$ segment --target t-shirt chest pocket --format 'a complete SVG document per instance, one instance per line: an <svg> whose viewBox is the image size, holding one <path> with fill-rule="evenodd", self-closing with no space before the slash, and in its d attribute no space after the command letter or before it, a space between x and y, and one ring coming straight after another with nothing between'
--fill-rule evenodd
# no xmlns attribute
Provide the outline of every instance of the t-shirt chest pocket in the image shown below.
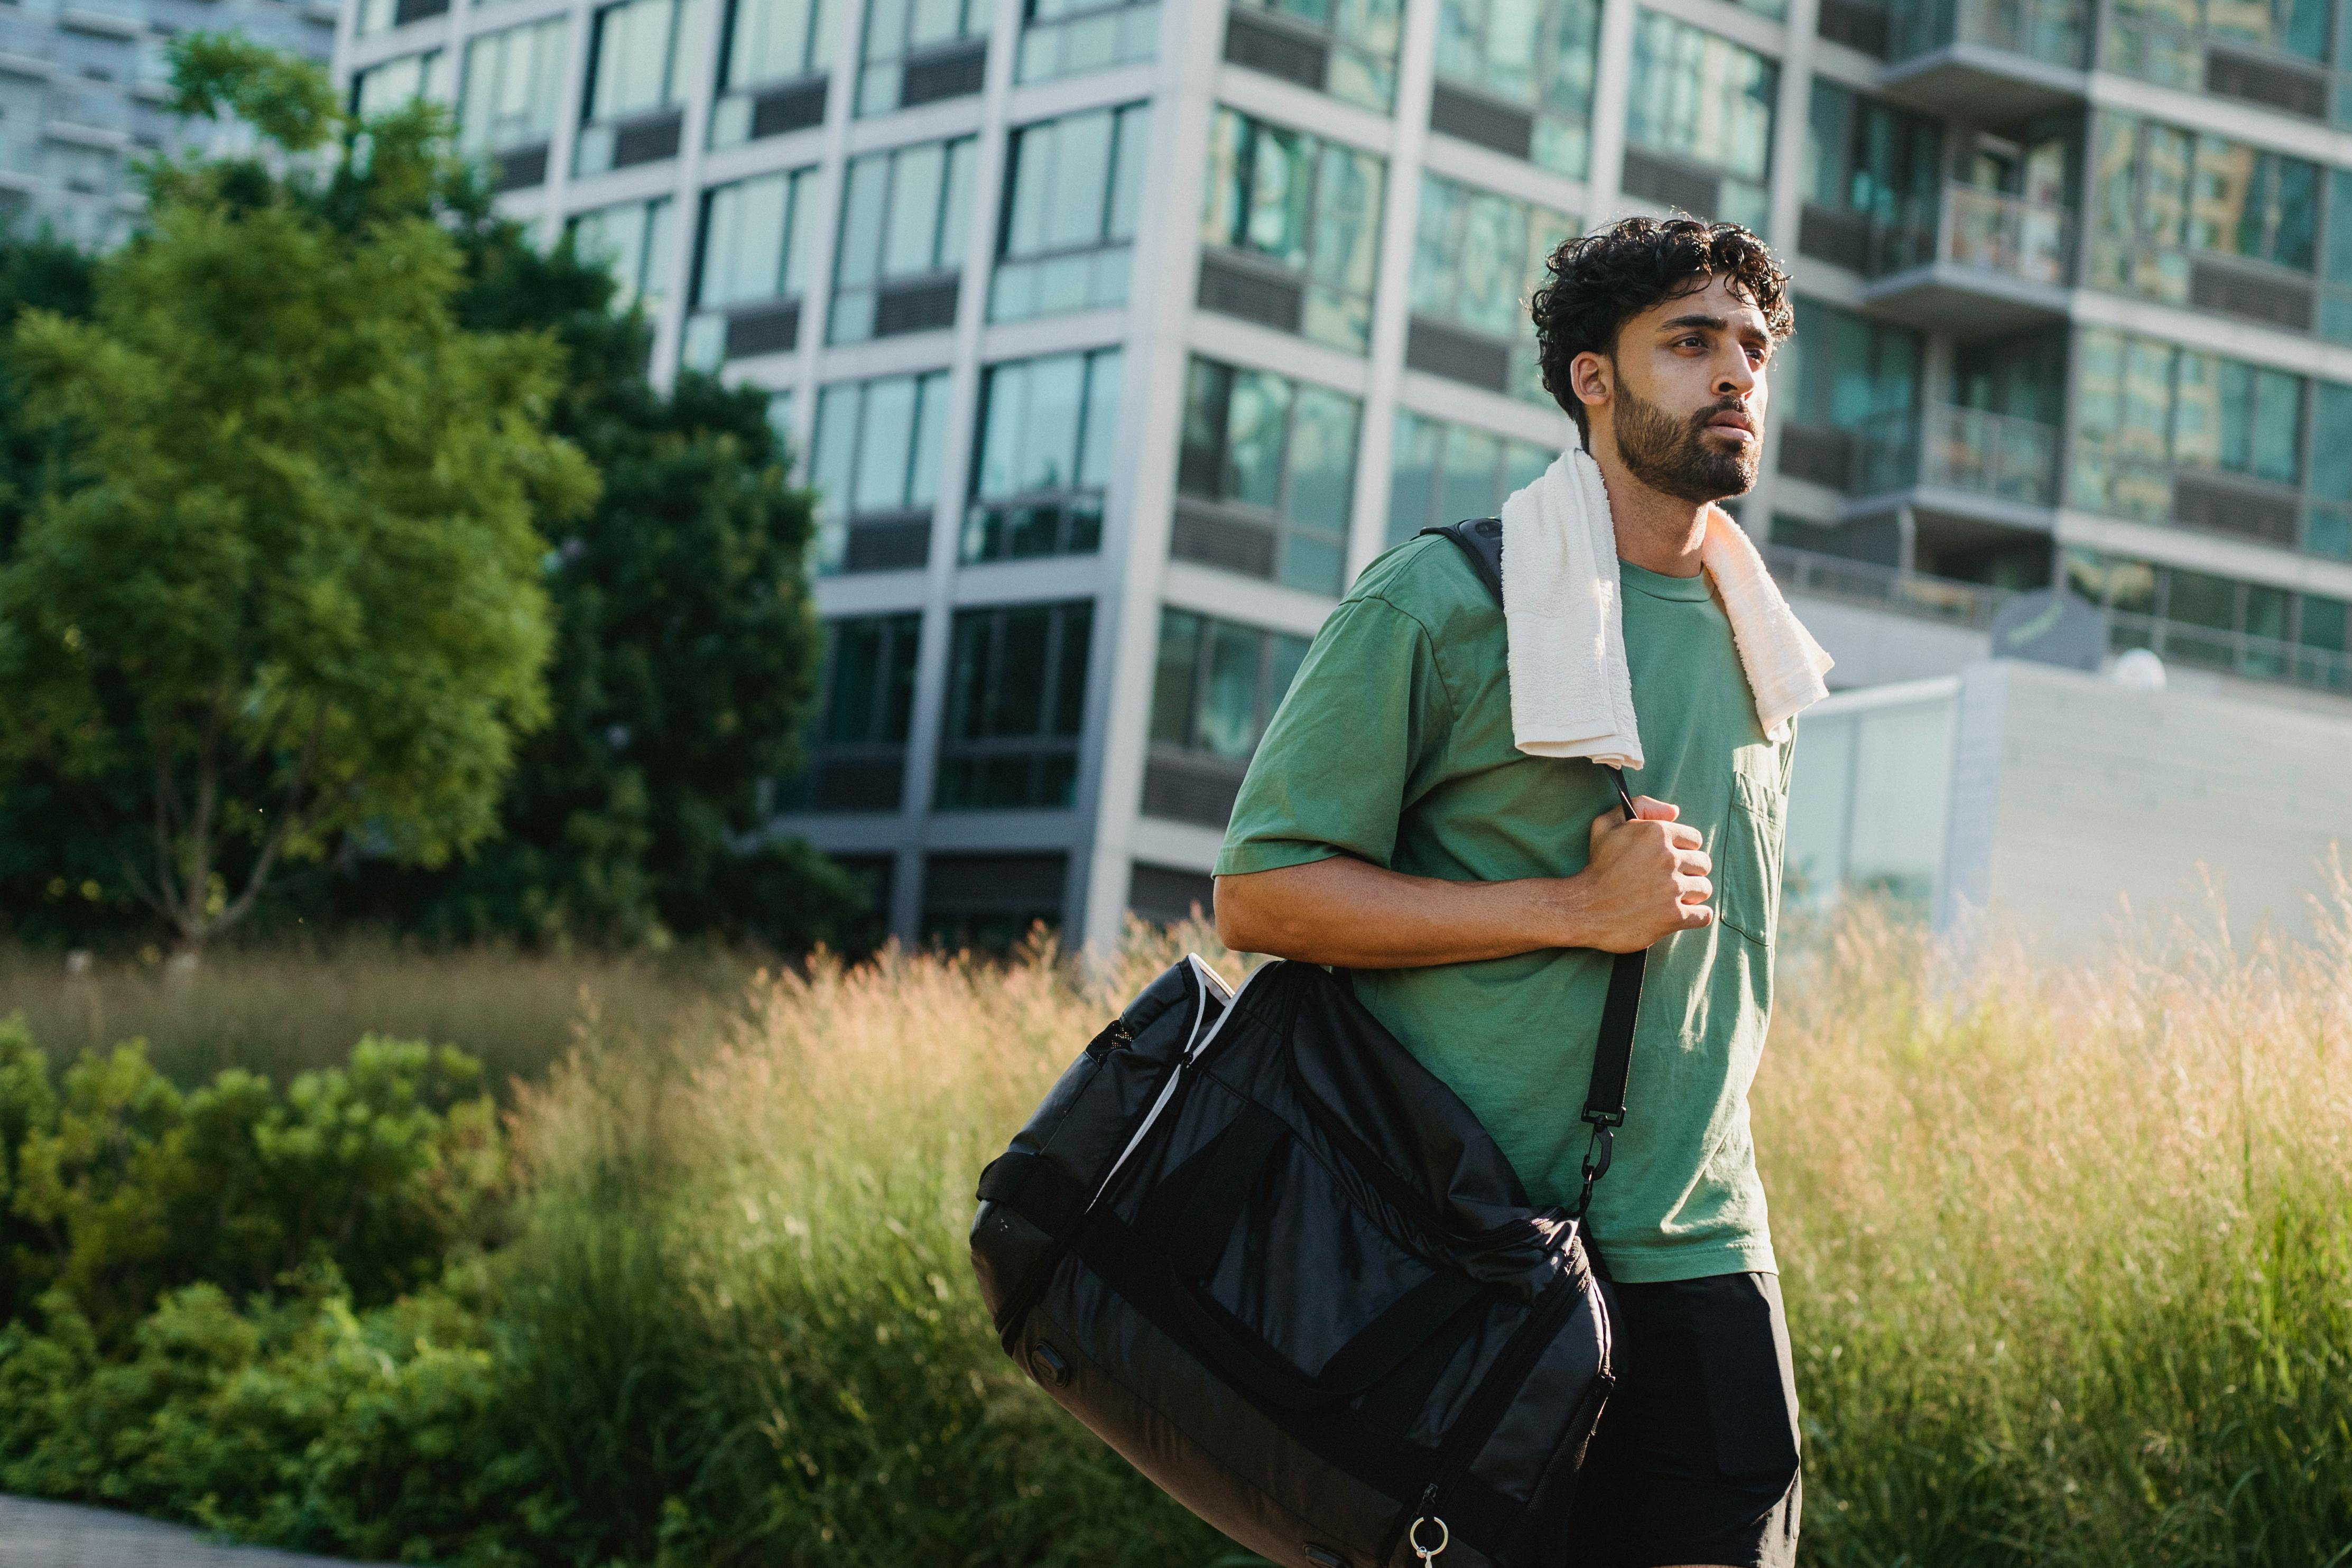
<svg viewBox="0 0 2352 1568"><path fill-rule="evenodd" d="M1742 747L1734 753L1728 804L1713 856L1717 911L1721 923L1768 950L1775 939L1780 895L1784 798L1782 749L1768 743Z"/></svg>

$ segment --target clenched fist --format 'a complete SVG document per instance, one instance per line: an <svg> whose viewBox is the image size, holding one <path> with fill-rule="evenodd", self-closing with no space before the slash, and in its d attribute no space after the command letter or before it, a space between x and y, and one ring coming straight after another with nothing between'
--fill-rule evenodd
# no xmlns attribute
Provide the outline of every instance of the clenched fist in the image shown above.
<svg viewBox="0 0 2352 1568"><path fill-rule="evenodd" d="M1713 922L1711 858L1703 849L1700 832L1677 821L1678 807L1647 797L1635 797L1636 818L1629 822L1614 808L1601 814L1591 824L1590 862L1577 880L1583 882L1581 945L1620 953L1643 949L1673 932L1703 927Z"/></svg>

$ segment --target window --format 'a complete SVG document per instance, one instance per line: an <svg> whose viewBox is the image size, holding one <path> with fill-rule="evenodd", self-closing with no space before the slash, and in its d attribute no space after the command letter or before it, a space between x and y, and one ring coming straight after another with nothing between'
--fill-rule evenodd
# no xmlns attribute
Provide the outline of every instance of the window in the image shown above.
<svg viewBox="0 0 2352 1568"><path fill-rule="evenodd" d="M1762 231L1768 227L1769 202L1763 183L1769 165L1779 68L1759 54L1656 12L1642 11L1635 23L1633 80L1629 100L1623 189L1629 195Z"/></svg>
<svg viewBox="0 0 2352 1568"><path fill-rule="evenodd" d="M698 313L686 325L684 361L698 368L713 369L727 360L790 350L797 346L801 296L805 283L806 205L816 172L806 169L781 172L713 188L705 193L694 303Z"/></svg>
<svg viewBox="0 0 2352 1568"><path fill-rule="evenodd" d="M786 790L782 809L807 810L897 810L900 808L921 622L919 612L837 620L826 623L822 681L823 704L810 737L810 764L804 775Z"/></svg>
<svg viewBox="0 0 2352 1568"><path fill-rule="evenodd" d="M2345 438L2352 430L2352 386L2321 382L2315 386L2314 440L2311 461L2310 487L2314 501L2306 526L2305 548L2315 553L2352 560L2352 441Z"/></svg>
<svg viewBox="0 0 2352 1568"><path fill-rule="evenodd" d="M1917 333L1879 323L1800 297L1795 302L1797 325L1794 336L1779 351L1774 384L1787 413L1779 457L1780 472L1832 488L1872 494L1910 484L1916 464L1920 365L1925 352Z"/></svg>
<svg viewBox="0 0 2352 1568"><path fill-rule="evenodd" d="M920 934L924 942L998 953L1010 951L1028 937L1038 922L1054 928L1061 924L1068 862L1066 853L935 854L925 857Z"/></svg>
<svg viewBox="0 0 2352 1568"><path fill-rule="evenodd" d="M1015 80L1024 84L1150 59L1155 54L1159 18L1158 0L1028 0L1015 69Z"/></svg>
<svg viewBox="0 0 2352 1568"><path fill-rule="evenodd" d="M979 454L959 553L964 563L1093 551L1099 547L1104 503L1118 433L1121 352L1116 348L991 366L983 389Z"/></svg>
<svg viewBox="0 0 2352 1568"><path fill-rule="evenodd" d="M1934 259L1941 182L1941 135L1935 123L1856 94L1818 77L1812 81L1807 131L1803 219L1800 245L1803 253L1869 275L1884 274Z"/></svg>
<svg viewBox="0 0 2352 1568"><path fill-rule="evenodd" d="M1432 127L1581 180L1589 172L1591 112L1600 20L1599 0L1444 0L1439 16Z"/></svg>
<svg viewBox="0 0 2352 1568"><path fill-rule="evenodd" d="M1276 375L1195 358L1190 366L1178 476L1179 503L1171 551L1177 557L1332 596L1340 591L1360 408L1351 396Z"/></svg>
<svg viewBox="0 0 2352 1568"><path fill-rule="evenodd" d="M1387 539L1391 547L1406 541L1425 528L1497 515L1504 498L1538 478L1557 455L1540 446L1407 411L1400 411L1397 423Z"/></svg>
<svg viewBox="0 0 2352 1568"><path fill-rule="evenodd" d="M1553 249L1578 231L1575 220L1562 214L1432 174L1423 175L1412 283L1412 310L1405 361L1412 368L1545 402L1528 302Z"/></svg>
<svg viewBox="0 0 2352 1568"><path fill-rule="evenodd" d="M2352 343L2352 170L2337 169L2330 172L2327 204L2327 241L2322 275L2323 291L2318 314L2319 334L2336 342Z"/></svg>
<svg viewBox="0 0 2352 1568"><path fill-rule="evenodd" d="M364 120L402 107L417 99L434 97L434 76L442 52L436 49L395 58L355 74L352 89L352 113Z"/></svg>
<svg viewBox="0 0 2352 1568"><path fill-rule="evenodd" d="M818 398L810 483L818 490L817 570L823 573L921 568L928 559L931 515L937 500L950 375L944 371L827 385Z"/></svg>
<svg viewBox="0 0 2352 1568"><path fill-rule="evenodd" d="M981 91L983 80L987 31L994 0L873 0L867 10L856 96L856 112L863 117Z"/></svg>
<svg viewBox="0 0 2352 1568"><path fill-rule="evenodd" d="M839 0L735 0L728 19L719 73L719 92L712 110L710 142L713 147L730 146L822 123L826 101L825 74L831 63Z"/></svg>
<svg viewBox="0 0 2352 1568"><path fill-rule="evenodd" d="M2336 534L2332 506L2314 507L2306 519L2294 489L2303 485L2305 382L2298 376L2113 330L2095 329L2079 333L2074 359L2077 430L2070 478L2074 504L2113 515L2185 524L2334 553ZM2335 484L2334 468L2323 465L2314 480L2323 493ZM2319 400L2322 419L2343 405L2325 396Z"/></svg>
<svg viewBox="0 0 2352 1568"><path fill-rule="evenodd" d="M1794 907L1822 908L1833 904L1845 889L1872 893L1923 914L1937 897L1945 854L1957 715L1956 699L1943 697L1808 717L1805 758L1794 773L1788 806L1783 898Z"/></svg>
<svg viewBox="0 0 2352 1568"><path fill-rule="evenodd" d="M1199 301L1203 308L1249 319L1360 354L1368 350L1385 163L1372 155L1220 108L1213 126L1203 241L1213 248L1202 256Z"/></svg>
<svg viewBox="0 0 2352 1568"><path fill-rule="evenodd" d="M2103 30L2102 63L2113 68L2188 91L2226 96L2325 121L2329 114L2330 0L2116 0L2112 17ZM2338 124L2348 111L2338 104Z"/></svg>
<svg viewBox="0 0 2352 1568"><path fill-rule="evenodd" d="M959 610L952 624L947 707L935 806L940 810L1066 809L1075 804L1079 738L1083 730L1093 603L1078 601Z"/></svg>
<svg viewBox="0 0 2352 1568"><path fill-rule="evenodd" d="M1401 0L1233 0L1223 54L1228 61L1277 76L1384 113L1392 106L1401 23Z"/></svg>
<svg viewBox="0 0 2352 1568"><path fill-rule="evenodd" d="M575 172L585 175L674 157L678 150L680 123L677 104L681 99L678 47L686 0L625 0L596 13L591 51L586 113L575 152Z"/></svg>
<svg viewBox="0 0 2352 1568"><path fill-rule="evenodd" d="M1309 639L1168 608L1161 611L1142 810L1146 815L1223 828L1228 820L1247 762L1307 652Z"/></svg>
<svg viewBox="0 0 2352 1568"><path fill-rule="evenodd" d="M2093 286L2260 319L2302 331L2312 326L2320 170L2315 164L2208 135L2111 114L2096 116L2090 181L2094 211L2088 279Z"/></svg>
<svg viewBox="0 0 2352 1568"><path fill-rule="evenodd" d="M459 147L467 154L500 153L496 184L501 191L536 184L544 180L548 143L552 134L562 76L566 19L559 16L473 38L467 45L459 115Z"/></svg>
<svg viewBox="0 0 2352 1568"><path fill-rule="evenodd" d="M1149 128L1149 106L1139 104L1083 113L1021 128L1013 133L1000 251L991 283L990 319L1003 320L1125 304Z"/></svg>
<svg viewBox="0 0 2352 1568"><path fill-rule="evenodd" d="M969 137L863 155L848 163L828 340L839 343L950 327L954 320L968 231L975 140Z"/></svg>
<svg viewBox="0 0 2352 1568"><path fill-rule="evenodd" d="M646 201L620 204L578 214L567 225L567 235L580 257L601 261L615 280L614 307L625 309L635 303L651 314L658 311L667 296L667 235L671 199L660 197Z"/></svg>

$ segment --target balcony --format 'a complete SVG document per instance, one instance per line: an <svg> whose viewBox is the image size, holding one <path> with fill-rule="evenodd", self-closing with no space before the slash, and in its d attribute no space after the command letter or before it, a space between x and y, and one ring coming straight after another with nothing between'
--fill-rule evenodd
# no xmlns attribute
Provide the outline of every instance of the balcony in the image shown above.
<svg viewBox="0 0 2352 1568"><path fill-rule="evenodd" d="M2039 508L2054 505L2057 489L2060 430L2037 422L1963 407L1935 403L1926 412L1919 472L1921 484L1992 497Z"/></svg>
<svg viewBox="0 0 2352 1568"><path fill-rule="evenodd" d="M1936 113L1958 115L1978 123L2000 123L2084 102L2091 8L2085 0L1898 0L1892 16L1889 44L1891 64L1880 80L1887 92Z"/></svg>
<svg viewBox="0 0 2352 1568"><path fill-rule="evenodd" d="M1865 561L1768 543L1759 547L1767 566L1785 593L1826 598L1958 627L1988 631L2006 594L2000 590Z"/></svg>
<svg viewBox="0 0 2352 1568"><path fill-rule="evenodd" d="M2074 253L2074 216L2071 209L1953 182L1944 188L1936 236L1920 236L1916 229L1877 229L1860 258L1875 279L1862 296L1874 314L1926 329L1945 329L1964 320L1971 335L1987 336L2042 322L2063 320Z"/></svg>
<svg viewBox="0 0 2352 1568"><path fill-rule="evenodd" d="M2132 648L2150 648L2167 662L2258 680L2285 683L2352 695L2352 654L2303 645L2245 632L2221 630L2121 611L2108 611L2111 647L2117 651Z"/></svg>

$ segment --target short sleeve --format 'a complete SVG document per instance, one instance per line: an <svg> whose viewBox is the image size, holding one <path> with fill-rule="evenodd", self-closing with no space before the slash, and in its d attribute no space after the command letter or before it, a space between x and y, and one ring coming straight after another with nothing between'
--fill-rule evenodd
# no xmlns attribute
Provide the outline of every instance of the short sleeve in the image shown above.
<svg viewBox="0 0 2352 1568"><path fill-rule="evenodd" d="M1343 601L1319 631L1248 766L1213 872L1218 875L1244 874L1349 854L1387 868L1396 845L1399 817L1411 783L1451 728L1452 708L1428 634L1419 621L1381 598Z"/></svg>

